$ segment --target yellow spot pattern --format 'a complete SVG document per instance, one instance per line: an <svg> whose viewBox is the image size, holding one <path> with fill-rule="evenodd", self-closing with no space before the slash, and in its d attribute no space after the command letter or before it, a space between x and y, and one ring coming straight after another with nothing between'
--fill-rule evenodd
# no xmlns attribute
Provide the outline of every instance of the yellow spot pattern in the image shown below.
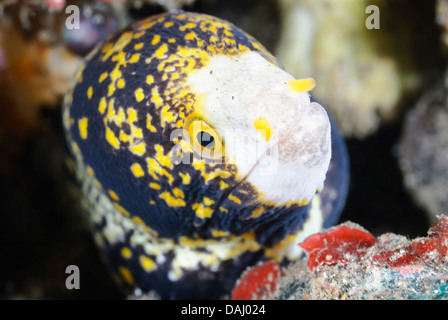
<svg viewBox="0 0 448 320"><path fill-rule="evenodd" d="M116 201L119 201L119 197L118 196L113 190L109 190L109 194L112 199Z"/></svg>
<svg viewBox="0 0 448 320"><path fill-rule="evenodd" d="M186 205L185 201L182 199L174 196L169 192L164 192L160 194L159 197L165 201L168 206L173 207L185 207Z"/></svg>
<svg viewBox="0 0 448 320"><path fill-rule="evenodd" d="M184 173L180 172L179 175L180 175L182 179L182 183L185 185L186 185L190 184L191 178L189 173Z"/></svg>
<svg viewBox="0 0 448 320"><path fill-rule="evenodd" d="M88 133L87 129L88 127L88 118L83 118L78 121L78 125L80 134L80 137L85 140L86 138L87 140Z"/></svg>
<svg viewBox="0 0 448 320"><path fill-rule="evenodd" d="M213 213L213 209L210 208L205 206L201 203L197 203L193 204L192 208L195 212L196 216L197 216L200 218L209 218L211 217Z"/></svg>
<svg viewBox="0 0 448 320"><path fill-rule="evenodd" d="M121 276L125 281L125 282L129 284L133 284L134 280L132 275L129 269L123 266L120 266L119 265L118 270Z"/></svg>
<svg viewBox="0 0 448 320"><path fill-rule="evenodd" d="M271 127L270 122L264 117L259 117L254 121L254 125L256 129L261 135L265 141L269 141L271 138L273 131Z"/></svg>
<svg viewBox="0 0 448 320"><path fill-rule="evenodd" d="M141 102L144 98L143 88L139 88L135 90L135 97L137 101L137 102Z"/></svg>
<svg viewBox="0 0 448 320"><path fill-rule="evenodd" d="M228 198L228 199L233 201L234 202L238 204L241 204L241 200L237 197L233 195L229 195Z"/></svg>
<svg viewBox="0 0 448 320"><path fill-rule="evenodd" d="M87 95L88 99L91 99L93 94L93 88L94 87L90 86L87 91Z"/></svg>
<svg viewBox="0 0 448 320"><path fill-rule="evenodd" d="M130 259L132 257L132 253L131 249L127 247L123 247L121 250L121 254L123 258L128 259Z"/></svg>
<svg viewBox="0 0 448 320"><path fill-rule="evenodd" d="M140 178L138 177L143 177L145 173L144 172L140 165L141 164L135 163L131 166L131 170L135 177Z"/></svg>
<svg viewBox="0 0 448 320"><path fill-rule="evenodd" d="M130 216L130 214L125 208L118 204L119 203L114 202L113 204L114 206L119 212L128 217Z"/></svg>
<svg viewBox="0 0 448 320"><path fill-rule="evenodd" d="M139 258L140 263L143 269L147 272L153 271L157 269L157 266L155 262L151 259L146 256L142 255L140 255Z"/></svg>

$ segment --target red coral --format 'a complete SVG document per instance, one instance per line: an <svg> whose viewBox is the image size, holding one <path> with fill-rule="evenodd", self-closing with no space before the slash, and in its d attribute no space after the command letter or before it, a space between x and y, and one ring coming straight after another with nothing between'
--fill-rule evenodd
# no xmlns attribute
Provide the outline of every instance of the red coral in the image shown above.
<svg viewBox="0 0 448 320"><path fill-rule="evenodd" d="M320 265L333 265L339 262L346 263L348 259L344 258L346 253L350 253L360 257L366 253L362 250L373 246L376 242L375 237L370 233L360 229L352 228L343 225L331 229L324 233L315 234L309 237L303 242L299 244L301 247L309 253L308 266L311 270Z"/></svg>
<svg viewBox="0 0 448 320"><path fill-rule="evenodd" d="M261 299L269 293L274 292L279 272L279 265L273 261L268 261L259 266L253 268L245 274L238 284L234 289L232 293L232 300L242 300Z"/></svg>
<svg viewBox="0 0 448 320"><path fill-rule="evenodd" d="M390 267L400 267L412 264L421 261L433 260L437 262L442 262L444 257L448 254L448 216L441 216L439 221L435 222L433 226L428 233L428 237L421 239L417 239L411 242L408 246L394 250L381 252L373 256L373 260L374 262L386 265Z"/></svg>
<svg viewBox="0 0 448 320"><path fill-rule="evenodd" d="M351 228L343 225L330 229L324 233L315 234L307 238L304 242L299 245L309 253L308 266L311 270L320 265L333 265L339 262L343 264L347 263L347 254L360 258L365 255L366 249L376 245L376 240L373 235L361 229ZM431 261L442 262L444 258L448 255L448 216L441 216L428 233L428 237L414 240L408 245L392 250L382 250L379 248L374 248L379 252L374 254L370 262L380 266L389 267L399 267L412 265L420 261Z"/></svg>

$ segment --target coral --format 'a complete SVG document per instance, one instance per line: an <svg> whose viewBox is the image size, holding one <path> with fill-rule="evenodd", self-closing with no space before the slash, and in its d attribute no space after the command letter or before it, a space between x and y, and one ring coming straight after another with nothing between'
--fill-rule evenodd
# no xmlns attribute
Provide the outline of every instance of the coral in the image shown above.
<svg viewBox="0 0 448 320"><path fill-rule="evenodd" d="M448 123L447 90L442 83L426 93L418 102L415 108L407 113L401 139L400 148L400 166L403 173L405 185L410 191L414 198L426 211L433 221L439 212L445 212L448 207L448 200L446 196L448 192L448 188L446 182L448 179L448 158L446 152L448 148Z"/></svg>
<svg viewBox="0 0 448 320"><path fill-rule="evenodd" d="M429 231L427 237L409 240L405 237L393 234L385 234L376 238L361 227L350 222L331 228L323 233L312 235L299 245L307 251L308 259L302 259L283 269L277 280L266 281L266 276L253 277L250 270L240 282L240 284L252 281L250 286L246 285L245 297L259 298L258 292L272 288L276 288L274 293L269 294L269 299L448 299L448 216L442 215ZM258 270L267 269L273 270L275 262L267 262L264 266L258 267Z"/></svg>
<svg viewBox="0 0 448 320"><path fill-rule="evenodd" d="M279 266L273 261L269 261L247 271L243 276L232 292L232 300L239 300L260 299L264 298L275 290L275 286L279 273Z"/></svg>

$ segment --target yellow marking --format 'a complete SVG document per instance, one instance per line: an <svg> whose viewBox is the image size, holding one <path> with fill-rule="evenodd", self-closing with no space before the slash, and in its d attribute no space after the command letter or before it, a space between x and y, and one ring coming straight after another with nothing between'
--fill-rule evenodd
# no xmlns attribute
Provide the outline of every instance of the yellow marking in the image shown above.
<svg viewBox="0 0 448 320"><path fill-rule="evenodd" d="M188 174L190 173L185 173L185 174L181 172L178 174L180 175L182 179L182 183L186 185L188 185L190 183L191 179L190 175Z"/></svg>
<svg viewBox="0 0 448 320"><path fill-rule="evenodd" d="M271 127L270 122L264 117L259 117L254 121L254 125L256 129L262 136L266 141L269 141L271 138L273 131Z"/></svg>
<svg viewBox="0 0 448 320"><path fill-rule="evenodd" d="M137 111L131 107L129 108L127 108L128 118L126 121L131 125L133 124L133 122L137 121ZM141 138L142 136L140 135L139 137Z"/></svg>
<svg viewBox="0 0 448 320"><path fill-rule="evenodd" d="M122 277L125 281L126 283L131 284L134 282L133 276L132 275L129 269L123 266L119 266L118 269L118 270Z"/></svg>
<svg viewBox="0 0 448 320"><path fill-rule="evenodd" d="M229 212L229 210L221 206L220 209L220 211L227 213Z"/></svg>
<svg viewBox="0 0 448 320"><path fill-rule="evenodd" d="M107 60L111 55L115 53L122 52L124 48L132 39L132 32L126 32L121 35L121 36L117 41L111 48L109 46L105 46L103 50L103 51L106 50L105 54L102 58L103 62Z"/></svg>
<svg viewBox="0 0 448 320"><path fill-rule="evenodd" d="M109 102L108 106L107 119L113 121L118 125L120 126L123 121L126 119L124 111L121 107L120 109L119 107L118 114L116 114L114 106L115 101L113 100L115 99L111 99Z"/></svg>
<svg viewBox="0 0 448 320"><path fill-rule="evenodd" d="M147 121L146 125L147 129L153 132L154 132L158 131L156 129L151 123L152 118L150 114L148 112L147 117Z"/></svg>
<svg viewBox="0 0 448 320"><path fill-rule="evenodd" d="M176 16L175 17L180 20L183 20L187 18L187 14L183 13L181 14L180 14Z"/></svg>
<svg viewBox="0 0 448 320"><path fill-rule="evenodd" d="M89 100L92 98L93 92L93 88L94 87L90 86L87 91L87 95Z"/></svg>
<svg viewBox="0 0 448 320"><path fill-rule="evenodd" d="M256 251L260 249L260 245L255 240L255 236L254 232L248 232L239 236L230 235L226 242L225 252L221 252L222 244L222 240L218 239L210 239L206 240L200 239L191 239L185 236L181 236L179 239L179 244L184 247L193 248L207 248L212 254L205 256L193 251L199 255L198 259L205 265L214 265L218 261L222 260L223 256L227 259L231 259L245 252Z"/></svg>
<svg viewBox="0 0 448 320"><path fill-rule="evenodd" d="M105 97L102 97L100 100L99 106L98 109L100 113L104 113L106 109L107 105L107 103Z"/></svg>
<svg viewBox="0 0 448 320"><path fill-rule="evenodd" d="M196 217L197 216L201 218L209 218L211 217L213 213L213 209L212 209L208 207L204 207L202 203L195 203L194 205L193 203L192 209L195 210Z"/></svg>
<svg viewBox="0 0 448 320"><path fill-rule="evenodd" d="M168 51L168 48L166 43L162 44L155 52L155 56L159 59L162 59L167 51Z"/></svg>
<svg viewBox="0 0 448 320"><path fill-rule="evenodd" d="M195 23L188 23L184 25L179 27L180 32L181 31L184 31L189 28L194 28L198 25Z"/></svg>
<svg viewBox="0 0 448 320"><path fill-rule="evenodd" d="M269 206L284 206L289 207L295 205L300 206L304 206L310 203L310 200L306 199L301 199L292 201L284 202L277 202L271 201L264 196L261 192L259 197L264 203L265 204Z"/></svg>
<svg viewBox="0 0 448 320"><path fill-rule="evenodd" d="M211 180L217 177L223 178L227 178L233 175L231 174L233 173L226 171L224 171L220 169L216 169L215 171L208 173L203 172L202 174L205 179L205 182L206 184Z"/></svg>
<svg viewBox="0 0 448 320"><path fill-rule="evenodd" d="M159 181L159 175L166 176L168 179L169 184L171 185L173 181L173 178L171 174L160 166L159 162L154 159L150 158L146 159L148 166L148 171L151 176L156 180Z"/></svg>
<svg viewBox="0 0 448 320"><path fill-rule="evenodd" d="M153 45L155 45L160 42L161 37L159 36L161 35L156 34L158 35L154 35L154 36L151 43Z"/></svg>
<svg viewBox="0 0 448 320"><path fill-rule="evenodd" d="M147 272L153 271L157 269L157 266L155 262L151 259L143 255L140 255L139 258L140 263L143 269Z"/></svg>
<svg viewBox="0 0 448 320"><path fill-rule="evenodd" d="M308 79L289 80L287 83L288 87L294 92L300 93L305 92L312 90L315 86L315 81L311 78L306 78Z"/></svg>
<svg viewBox="0 0 448 320"><path fill-rule="evenodd" d="M116 137L112 130L108 127L106 127L106 139L109 143L111 145L116 149L119 149L120 143L118 139Z"/></svg>
<svg viewBox="0 0 448 320"><path fill-rule="evenodd" d="M287 246L291 244L291 242L296 241L297 241L297 236L298 235L294 234L285 238L280 242L272 248L264 248L266 256L274 260L279 263L283 260L284 256L283 255L279 255L279 252Z"/></svg>
<svg viewBox="0 0 448 320"><path fill-rule="evenodd" d="M241 44L239 44L238 47L240 51L245 51L247 48L245 45Z"/></svg>
<svg viewBox="0 0 448 320"><path fill-rule="evenodd" d="M171 38L167 41L170 43L175 43L176 41L176 39L175 38Z"/></svg>
<svg viewBox="0 0 448 320"><path fill-rule="evenodd" d="M212 236L215 237L224 237L229 235L229 232L228 231L218 230L212 229L211 232Z"/></svg>
<svg viewBox="0 0 448 320"><path fill-rule="evenodd" d="M144 98L143 88L139 88L135 90L135 97L137 101L137 102L141 102Z"/></svg>
<svg viewBox="0 0 448 320"><path fill-rule="evenodd" d="M117 80L117 87L121 89L125 87L125 82L123 78L121 78Z"/></svg>
<svg viewBox="0 0 448 320"><path fill-rule="evenodd" d="M138 62L140 58L140 54L136 53L134 54L133 54L129 60L129 63L134 63Z"/></svg>
<svg viewBox="0 0 448 320"><path fill-rule="evenodd" d="M164 25L165 28L168 28L174 25L174 22L172 21L167 21L169 22L165 22Z"/></svg>
<svg viewBox="0 0 448 320"><path fill-rule="evenodd" d="M110 72L110 77L112 81L114 81L122 76L122 74L120 70L119 71L118 67L115 67L111 73Z"/></svg>
<svg viewBox="0 0 448 320"><path fill-rule="evenodd" d="M156 203L154 200L150 200L150 204L153 205L157 204Z"/></svg>
<svg viewBox="0 0 448 320"><path fill-rule="evenodd" d="M149 18L144 20L139 23L140 25L138 29L141 30L145 30L149 29L154 26L157 22L156 20L154 21L153 19Z"/></svg>
<svg viewBox="0 0 448 320"><path fill-rule="evenodd" d="M135 154L142 156L144 154L145 150L145 146L144 142L142 142L138 144L133 144L129 146L129 150Z"/></svg>
<svg viewBox="0 0 448 320"><path fill-rule="evenodd" d="M128 217L130 216L130 213L123 207L119 204L115 202L113 204L114 206L119 212Z"/></svg>
<svg viewBox="0 0 448 320"><path fill-rule="evenodd" d="M108 96L110 96L114 93L115 89L114 81L113 83L112 81L109 85L108 90Z"/></svg>
<svg viewBox="0 0 448 320"><path fill-rule="evenodd" d="M133 37L135 39L137 39L143 36L145 33L144 31L136 33L135 33Z"/></svg>
<svg viewBox="0 0 448 320"><path fill-rule="evenodd" d="M159 197L162 199L171 207L185 207L186 205L185 201L182 199L177 198L173 196L170 192L164 192L159 195Z"/></svg>
<svg viewBox="0 0 448 320"><path fill-rule="evenodd" d="M143 48L144 44L142 41L141 43L139 43L135 44L134 48L135 50L139 50L139 49Z"/></svg>
<svg viewBox="0 0 448 320"><path fill-rule="evenodd" d="M173 192L174 195L178 198L184 198L184 194L182 190L177 188L173 188L172 192Z"/></svg>
<svg viewBox="0 0 448 320"><path fill-rule="evenodd" d="M131 249L127 247L123 247L121 250L121 256L126 259L130 259L132 257L132 253Z"/></svg>
<svg viewBox="0 0 448 320"><path fill-rule="evenodd" d="M83 140L87 139L88 133L88 129L87 131L88 125L88 118L85 117L79 120L78 119L78 124L80 136Z"/></svg>
<svg viewBox="0 0 448 320"><path fill-rule="evenodd" d="M86 171L89 176L93 177L94 175L94 170L89 166L87 166Z"/></svg>
<svg viewBox="0 0 448 320"><path fill-rule="evenodd" d="M103 82L106 78L107 78L108 74L109 73L105 72L103 73L102 73L99 79L99 83Z"/></svg>
<svg viewBox="0 0 448 320"><path fill-rule="evenodd" d="M169 152L165 157L163 154L163 146L156 144L155 146L156 154L156 158L158 162L164 166L169 168L172 169L173 167L173 166L171 162Z"/></svg>
<svg viewBox="0 0 448 320"><path fill-rule="evenodd" d="M153 182L149 184L149 187L156 190L160 190L161 188L161 186L159 184L155 183L154 184Z"/></svg>
<svg viewBox="0 0 448 320"><path fill-rule="evenodd" d="M174 126L179 128L183 127L184 121L182 120L178 120L175 124Z"/></svg>
<svg viewBox="0 0 448 320"><path fill-rule="evenodd" d="M157 87L153 87L155 88L152 88L152 94L151 101L153 101L154 102L156 107L160 107L162 105L163 101L160 96L158 92L158 91ZM168 106L167 106L168 108L170 107Z"/></svg>
<svg viewBox="0 0 448 320"><path fill-rule="evenodd" d="M185 37L186 40L191 40L195 39L196 35L196 34L195 32L191 32L185 35Z"/></svg>
<svg viewBox="0 0 448 320"><path fill-rule="evenodd" d="M94 179L94 181L95 185L99 188L102 188L102 186L100 182L96 179Z"/></svg>
<svg viewBox="0 0 448 320"><path fill-rule="evenodd" d="M203 200L204 204L208 206L209 206L213 205L215 201L214 200L207 197L204 197Z"/></svg>
<svg viewBox="0 0 448 320"><path fill-rule="evenodd" d="M145 224L141 218L137 216L134 216L132 219L133 221L143 226L145 226Z"/></svg>
<svg viewBox="0 0 448 320"><path fill-rule="evenodd" d="M223 32L226 36L231 37L235 36L233 34L233 33L226 29L224 29Z"/></svg>
<svg viewBox="0 0 448 320"><path fill-rule="evenodd" d="M241 204L241 200L237 197L233 195L229 195L228 198L228 199L233 201L238 204Z"/></svg>
<svg viewBox="0 0 448 320"><path fill-rule="evenodd" d="M223 190L227 188L228 188L229 185L223 181L221 179L220 184L220 189Z"/></svg>
<svg viewBox="0 0 448 320"><path fill-rule="evenodd" d="M130 168L135 177L139 178L140 177L144 176L144 172L140 165L141 164L135 163Z"/></svg>
<svg viewBox="0 0 448 320"><path fill-rule="evenodd" d="M161 117L161 126L164 127L165 125L165 123L169 123L175 121L176 119L175 115L171 112L169 110L170 106L165 106L162 108Z"/></svg>
<svg viewBox="0 0 448 320"><path fill-rule="evenodd" d="M265 212L265 210L263 206L260 206L260 207L253 211L251 217L252 218L256 218L261 215L261 214Z"/></svg>
<svg viewBox="0 0 448 320"><path fill-rule="evenodd" d="M119 197L118 196L113 190L109 190L109 194L112 199L116 201L119 201Z"/></svg>
<svg viewBox="0 0 448 320"><path fill-rule="evenodd" d="M148 85L152 85L150 84L154 83L154 77L152 75L148 75L146 78L146 82Z"/></svg>

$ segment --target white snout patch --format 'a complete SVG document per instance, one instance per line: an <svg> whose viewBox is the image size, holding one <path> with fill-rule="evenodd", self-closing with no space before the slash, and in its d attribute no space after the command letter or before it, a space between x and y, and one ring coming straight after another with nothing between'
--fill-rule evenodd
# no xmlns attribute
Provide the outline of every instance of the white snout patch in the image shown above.
<svg viewBox="0 0 448 320"><path fill-rule="evenodd" d="M282 204L293 202L308 203L312 198L318 189L322 189L331 156L331 148L330 123L325 109L315 102L311 103L308 92L294 92L287 84L293 77L268 61L256 52L247 52L238 57L218 56L212 58L206 67L190 75L188 83L197 94L203 94L207 97L200 110L204 119L222 135L225 145L225 154L229 162L235 163L242 177L247 177L247 181L253 184L263 195L264 201Z"/></svg>

